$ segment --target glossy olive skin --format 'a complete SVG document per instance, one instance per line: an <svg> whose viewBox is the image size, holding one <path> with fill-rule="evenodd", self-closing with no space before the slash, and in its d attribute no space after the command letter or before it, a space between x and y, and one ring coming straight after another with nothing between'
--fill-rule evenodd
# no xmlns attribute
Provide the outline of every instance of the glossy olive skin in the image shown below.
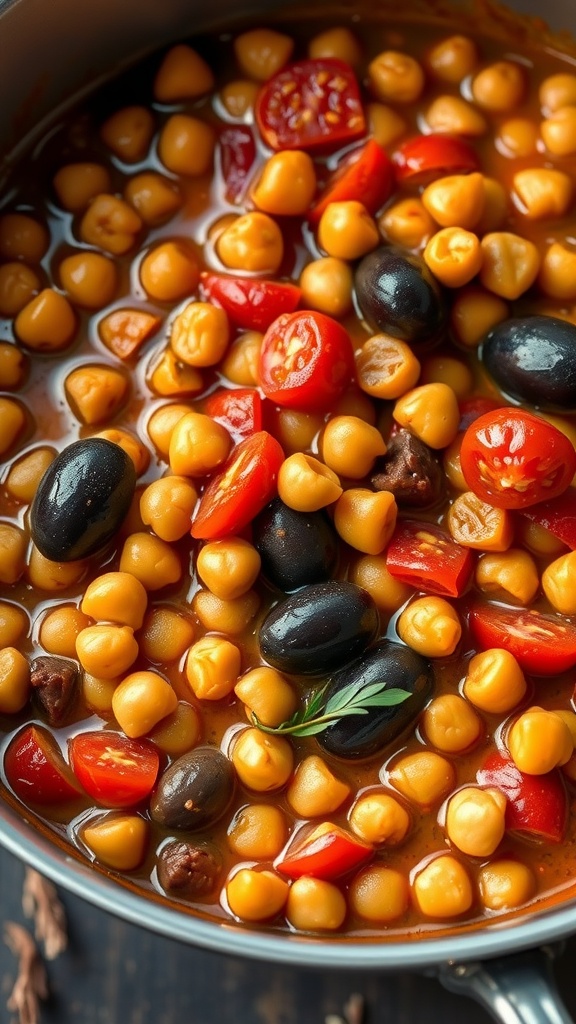
<svg viewBox="0 0 576 1024"><path fill-rule="evenodd" d="M480 358L485 368L501 390L510 397L530 404L545 411L576 412L576 326L558 318L539 315L506 319L490 331L484 340L479 351Z"/></svg>
<svg viewBox="0 0 576 1024"><path fill-rule="evenodd" d="M259 642L261 655L271 666L288 673L311 676L332 671L360 655L377 635L379 624L377 608L368 592L348 581L330 581L304 587L273 608L260 627Z"/></svg>
<svg viewBox="0 0 576 1024"><path fill-rule="evenodd" d="M328 517L322 512L305 513L296 511L284 504L280 498L276 498L254 519L252 526L253 542L262 559L262 572L266 579L285 592L293 591L303 586L330 579L336 566L338 551L337 535Z"/></svg>
<svg viewBox="0 0 576 1024"><path fill-rule="evenodd" d="M136 483L136 474L133 462L121 447L103 438L90 438L69 444L57 457L42 477L31 508L30 523L32 539L42 554L51 561L64 562L85 558L102 548L116 533L129 509Z"/></svg>
<svg viewBox="0 0 576 1024"><path fill-rule="evenodd" d="M362 686L381 681L387 681L387 688L400 688L413 694L402 703L389 707L371 708L363 715L345 717L335 722L316 738L326 752L344 759L364 759L376 754L408 727L422 710L431 695L433 687L433 675L431 663L403 644L382 640L358 659L332 676L325 697L326 701L352 683Z"/></svg>
<svg viewBox="0 0 576 1024"><path fill-rule="evenodd" d="M232 764L219 749L208 747L199 747L185 754L172 763L161 777L151 799L150 809L152 818L161 825L175 829L195 830L213 824L223 815L231 801L235 786L235 773Z"/></svg>
<svg viewBox="0 0 576 1024"><path fill-rule="evenodd" d="M362 259L356 271L355 284L357 302L362 315L372 329L383 332L410 343L418 343L432 339L446 323L447 309L444 297L440 287L422 259L409 251L396 246L383 246L373 251Z"/></svg>

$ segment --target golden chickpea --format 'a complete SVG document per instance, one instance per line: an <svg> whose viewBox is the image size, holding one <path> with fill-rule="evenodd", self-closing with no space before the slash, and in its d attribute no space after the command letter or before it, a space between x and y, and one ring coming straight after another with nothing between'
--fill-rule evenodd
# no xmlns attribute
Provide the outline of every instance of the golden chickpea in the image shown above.
<svg viewBox="0 0 576 1024"><path fill-rule="evenodd" d="M316 189L316 176L314 164L310 156L302 150L287 150L276 153L268 159L264 166L260 177L251 193L252 200L258 209L275 216L299 216L305 214L311 205Z"/></svg>
<svg viewBox="0 0 576 1024"><path fill-rule="evenodd" d="M65 165L57 172L53 180L53 185L60 205L66 210L73 213L78 213L84 210L97 195L110 192L111 186L111 181L108 169L101 164L90 162L80 162Z"/></svg>
<svg viewBox="0 0 576 1024"><path fill-rule="evenodd" d="M538 278L538 285L547 297L564 302L576 302L576 251L559 242L554 242L549 245L544 254Z"/></svg>
<svg viewBox="0 0 576 1024"><path fill-rule="evenodd" d="M254 590L249 590L239 597L225 601L208 590L200 590L195 593L192 605L194 611L206 629L237 635L245 631L256 615L260 606L260 598Z"/></svg>
<svg viewBox="0 0 576 1024"><path fill-rule="evenodd" d="M81 221L79 229L81 240L113 255L123 255L134 247L142 227L142 220L135 210L126 202L111 194L102 193L93 198Z"/></svg>
<svg viewBox="0 0 576 1024"><path fill-rule="evenodd" d="M524 71L520 65L511 61L504 60L495 62L481 70L474 78L472 82L472 94L475 101L482 107L492 112L504 113L514 109L523 101L526 85Z"/></svg>
<svg viewBox="0 0 576 1024"><path fill-rule="evenodd" d="M389 615L397 611L409 598L413 593L413 589L395 579L390 574L386 566L386 560L384 556L375 555L365 555L350 564L349 579L369 592L380 611Z"/></svg>
<svg viewBox="0 0 576 1024"><path fill-rule="evenodd" d="M547 119L542 122L540 128L543 140L547 150L555 156L569 156L576 152L576 104L559 108Z"/></svg>
<svg viewBox="0 0 576 1024"><path fill-rule="evenodd" d="M479 239L475 234L457 227L442 228L428 241L423 254L426 264L438 280L447 287L459 288L468 283L478 274L482 266L483 256Z"/></svg>
<svg viewBox="0 0 576 1024"><path fill-rule="evenodd" d="M339 398L334 401L330 411L330 416L354 416L359 419L372 426L375 426L377 421L377 410L375 404L372 399L361 390L356 384L352 384Z"/></svg>
<svg viewBox="0 0 576 1024"><path fill-rule="evenodd" d="M99 576L88 585L81 603L81 610L83 614L99 621L106 621L128 626L135 630L139 629L142 625L147 605L147 593L141 582L130 573L113 571Z"/></svg>
<svg viewBox="0 0 576 1024"><path fill-rule="evenodd" d="M185 665L185 673L189 686L197 698L203 700L220 700L233 692L240 672L241 656L239 648L226 639L207 635L193 644L188 653Z"/></svg>
<svg viewBox="0 0 576 1024"><path fill-rule="evenodd" d="M258 360L263 336L260 332L248 331L240 335L231 345L225 355L221 365L222 372L226 378L235 384L246 387L258 386Z"/></svg>
<svg viewBox="0 0 576 1024"><path fill-rule="evenodd" d="M165 104L187 99L195 99L211 91L214 87L215 82L213 73L207 63L199 53L186 44L177 44L169 49L165 55L156 73L153 85L154 98L159 102Z"/></svg>
<svg viewBox="0 0 576 1024"><path fill-rule="evenodd" d="M518 717L510 728L506 737L510 756L519 770L530 775L538 775L545 774L553 769L566 763L574 752L574 741L570 730L565 721L554 713L534 705Z"/></svg>
<svg viewBox="0 0 576 1024"><path fill-rule="evenodd" d="M377 864L365 868L353 878L349 891L349 899L352 910L367 921L378 923L386 923L395 921L407 912L410 901L410 891L408 881L399 871Z"/></svg>
<svg viewBox="0 0 576 1024"><path fill-rule="evenodd" d="M467 364L460 360L450 356L431 356L423 363L420 381L421 385L433 383L443 383L450 387L458 399L464 399L471 393L473 386L473 376Z"/></svg>
<svg viewBox="0 0 576 1024"><path fill-rule="evenodd" d="M22 263L14 261L0 265L0 315L9 318L15 317L33 298L41 290L41 282L34 270Z"/></svg>
<svg viewBox="0 0 576 1024"><path fill-rule="evenodd" d="M361 390L374 397L386 400L398 399L415 386L420 374L421 365L408 344L400 340L385 334L377 334L367 340L356 357L356 368L358 384Z"/></svg>
<svg viewBox="0 0 576 1024"><path fill-rule="evenodd" d="M483 904L488 910L496 911L514 909L525 903L532 897L536 888L536 881L533 873L529 867L518 861L503 858L491 862L480 869L478 879L480 895Z"/></svg>
<svg viewBox="0 0 576 1024"><path fill-rule="evenodd" d="M498 230L502 225L507 216L509 204L508 199L508 193L500 181L494 178L484 177L485 200L483 213L475 228L476 232L480 237L488 233Z"/></svg>
<svg viewBox="0 0 576 1024"><path fill-rule="evenodd" d="M96 425L114 416L125 403L128 397L129 386L127 378L123 372L111 366L99 365L83 365L74 370L66 377L64 386L67 399L74 412L81 421L88 425Z"/></svg>
<svg viewBox="0 0 576 1024"><path fill-rule="evenodd" d="M361 47L356 37L346 26L336 26L314 36L309 42L308 51L309 57L313 59L336 58L354 67L358 65L362 56Z"/></svg>
<svg viewBox="0 0 576 1024"><path fill-rule="evenodd" d="M366 554L377 555L382 552L390 540L396 524L397 512L396 500L391 492L385 491L376 492L363 488L352 488L344 491L334 506L334 524L340 537L353 548Z"/></svg>
<svg viewBox="0 0 576 1024"><path fill-rule="evenodd" d="M337 474L352 479L362 479L371 471L376 458L386 453L386 445L380 432L377 428L354 416L336 416L328 421L321 438L321 451L323 460L330 469Z"/></svg>
<svg viewBox="0 0 576 1024"><path fill-rule="evenodd" d="M45 558L34 545L30 554L27 574L29 583L37 589L52 592L57 592L75 585L84 575L86 571L86 562L82 560L63 563L54 562Z"/></svg>
<svg viewBox="0 0 576 1024"><path fill-rule="evenodd" d="M454 35L446 38L434 45L428 53L427 64L430 71L434 77L448 83L456 85L473 72L478 62L478 52L475 42L467 36L459 35Z"/></svg>
<svg viewBox="0 0 576 1024"><path fill-rule="evenodd" d="M138 355L138 351L145 341L158 331L162 321L160 316L141 309L115 308L99 320L97 327L99 337L102 342L115 356L124 361L130 360Z"/></svg>
<svg viewBox="0 0 576 1024"><path fill-rule="evenodd" d="M274 220L265 213L258 211L243 214L235 219L219 236L216 243L216 252L223 264L230 269L276 274L282 261L284 248L282 232Z"/></svg>
<svg viewBox="0 0 576 1024"><path fill-rule="evenodd" d="M178 661L192 643L194 636L194 627L191 621L181 613L170 607L154 607L146 615L138 637L141 653L147 660L160 663Z"/></svg>
<svg viewBox="0 0 576 1024"><path fill-rule="evenodd" d="M199 268L194 251L182 242L165 242L151 249L144 258L140 266L140 280L147 294L153 299L163 302L173 302L191 293L196 289L199 279Z"/></svg>
<svg viewBox="0 0 576 1024"><path fill-rule="evenodd" d="M190 302L174 320L170 340L171 346L178 359L188 366L201 367L213 366L221 360L229 344L230 330L228 319L224 310L205 302Z"/></svg>
<svg viewBox="0 0 576 1024"><path fill-rule="evenodd" d="M329 255L313 261L305 266L301 274L299 283L302 290L302 302L305 307L319 311L338 319L345 316L350 310L352 306L352 288L353 284L351 268L345 261Z"/></svg>
<svg viewBox="0 0 576 1024"><path fill-rule="evenodd" d="M191 407L182 403L164 405L154 411L149 420L147 426L148 435L158 451L167 462L168 456L170 439L174 428L178 420L191 411Z"/></svg>
<svg viewBox="0 0 576 1024"><path fill-rule="evenodd" d="M351 791L350 786L337 777L322 758L316 755L310 755L302 760L298 765L286 793L287 801L295 813L302 818L306 818L330 815L340 807L349 796Z"/></svg>
<svg viewBox="0 0 576 1024"><path fill-rule="evenodd" d="M451 843L468 856L485 858L494 852L504 837L507 799L501 790L489 787L485 789L471 786L457 791L449 800L446 812L446 832Z"/></svg>
<svg viewBox="0 0 576 1024"><path fill-rule="evenodd" d="M296 710L298 702L293 687L277 670L267 666L260 666L249 671L239 679L234 688L235 695L244 703L249 721L253 713L263 725L275 727L288 720Z"/></svg>
<svg viewBox="0 0 576 1024"><path fill-rule="evenodd" d="M486 133L488 126L485 118L473 105L461 97L450 95L441 95L432 101L425 114L426 122L430 131L436 134L455 134L467 137L479 137Z"/></svg>
<svg viewBox="0 0 576 1024"><path fill-rule="evenodd" d="M540 267L540 256L537 247L527 239L510 232L492 232L482 238L481 245L483 260L480 275L481 284L488 290L505 299L514 300L520 297L535 281Z"/></svg>
<svg viewBox="0 0 576 1024"><path fill-rule="evenodd" d="M161 750L172 758L177 758L191 750L199 743L202 733L202 724L198 710L187 702L179 701L175 710L163 718L149 733L149 739Z"/></svg>
<svg viewBox="0 0 576 1024"><path fill-rule="evenodd" d="M235 120L243 120L252 114L260 86L256 82L240 79L225 84L220 91L219 96L222 104L229 116Z"/></svg>
<svg viewBox="0 0 576 1024"><path fill-rule="evenodd" d="M343 492L337 475L320 461L311 456L296 452L285 460L280 469L278 479L278 493L284 503L297 511L310 512L325 507L338 499Z"/></svg>
<svg viewBox="0 0 576 1024"><path fill-rule="evenodd" d="M89 616L73 605L63 605L49 610L42 620L39 632L39 641L43 648L51 654L62 657L71 658L76 658L76 640L81 631L91 625Z"/></svg>
<svg viewBox="0 0 576 1024"><path fill-rule="evenodd" d="M475 580L480 589L488 593L494 593L504 599L516 601L523 605L529 604L535 597L539 587L539 577L537 567L531 555L521 548L510 548L506 551L486 554L479 559L475 574Z"/></svg>
<svg viewBox="0 0 576 1024"><path fill-rule="evenodd" d="M449 760L430 750L424 750L419 752L406 755L397 760L389 770L388 774L391 784L408 800L426 809L438 803L453 789L455 782L455 771Z"/></svg>
<svg viewBox="0 0 576 1024"><path fill-rule="evenodd" d="M141 476L148 468L150 461L150 453L148 449L139 439L129 432L119 428L110 428L98 432L93 436L102 438L116 444L123 449L133 462L137 476Z"/></svg>
<svg viewBox="0 0 576 1024"><path fill-rule="evenodd" d="M550 219L556 219L564 216L572 202L573 188L571 177L562 171L548 168L529 168L518 172L514 175L513 184L517 206L524 215L531 220Z"/></svg>
<svg viewBox="0 0 576 1024"><path fill-rule="evenodd" d="M135 532L128 536L122 548L119 567L120 571L132 574L141 582L147 591L153 591L178 582L182 575L182 567L178 554L169 544L157 537L143 532Z"/></svg>
<svg viewBox="0 0 576 1024"><path fill-rule="evenodd" d="M342 925L346 916L346 901L340 890L332 883L309 876L303 876L290 885L286 910L286 918L291 926L299 931L337 931Z"/></svg>
<svg viewBox="0 0 576 1024"><path fill-rule="evenodd" d="M118 683L118 679L107 680L96 677L87 672L83 672L81 681L82 697L87 707L104 718L108 717L112 717L112 697Z"/></svg>
<svg viewBox="0 0 576 1024"><path fill-rule="evenodd" d="M458 401L452 388L442 382L423 385L408 391L395 403L393 411L394 419L403 427L408 429L427 445L435 449L444 448L453 441L457 433L460 419Z"/></svg>
<svg viewBox="0 0 576 1024"><path fill-rule="evenodd" d="M46 227L27 214L14 212L0 216L0 258L7 261L19 260L24 262L39 263L48 249L50 240Z"/></svg>
<svg viewBox="0 0 576 1024"><path fill-rule="evenodd" d="M24 533L14 524L0 521L0 583L11 585L17 582L23 574L26 564L27 539ZM3 426L2 410L0 405L0 430Z"/></svg>
<svg viewBox="0 0 576 1024"><path fill-rule="evenodd" d="M463 686L463 693L468 700L482 711L493 714L506 714L515 708L523 699L526 693L527 687L523 673L515 657L508 650L493 648L475 655L470 661Z"/></svg>
<svg viewBox="0 0 576 1024"><path fill-rule="evenodd" d="M16 646L29 629L29 620L25 611L20 607L5 601L0 601L0 649L7 647L11 647Z"/></svg>
<svg viewBox="0 0 576 1024"><path fill-rule="evenodd" d="M20 651L13 647L8 646L0 648L0 714L14 714L20 711L27 703L30 692L30 667L28 661Z"/></svg>
<svg viewBox="0 0 576 1024"><path fill-rule="evenodd" d="M178 703L177 695L169 683L160 675L151 671L139 671L126 676L115 689L112 700L112 710L117 721L124 733L131 738L137 738L145 735L168 715L175 711Z"/></svg>
<svg viewBox="0 0 576 1024"><path fill-rule="evenodd" d="M355 200L329 203L322 215L318 227L318 244L330 256L344 260L356 260L373 249L379 244L379 233L375 222L362 203Z"/></svg>
<svg viewBox="0 0 576 1024"><path fill-rule="evenodd" d="M251 922L263 921L276 916L283 909L289 894L289 887L287 882L281 879L271 871L259 871L249 868L241 868L228 881L226 887L226 896L229 908L234 915L241 920Z"/></svg>
<svg viewBox="0 0 576 1024"><path fill-rule="evenodd" d="M275 75L289 60L293 50L294 42L289 36L271 29L264 28L250 30L239 35L234 42L234 51L241 71L249 77L263 82Z"/></svg>
<svg viewBox="0 0 576 1024"><path fill-rule="evenodd" d="M147 383L150 390L163 397L174 397L197 393L205 387L203 377L199 370L180 361L171 347L167 347L160 354L157 362L153 364Z"/></svg>
<svg viewBox="0 0 576 1024"><path fill-rule="evenodd" d="M98 253L88 252L83 252L66 257L60 265L59 270L61 285L72 301L81 306L90 309L98 309L112 301L118 284L115 264L108 258Z"/></svg>
<svg viewBox="0 0 576 1024"><path fill-rule="evenodd" d="M421 94L424 87L424 73L419 63L409 55L395 50L388 50L381 53L371 61L368 67L368 84L373 95L379 100L384 102L405 103L415 102Z"/></svg>
<svg viewBox="0 0 576 1024"><path fill-rule="evenodd" d="M385 238L391 242L413 249L421 249L435 231L435 223L420 198L410 197L401 200L388 207L382 214L379 220L379 227Z"/></svg>
<svg viewBox="0 0 576 1024"><path fill-rule="evenodd" d="M203 476L211 473L225 461L232 447L232 438L223 426L205 414L190 411L178 420L172 433L169 450L169 462L171 470L174 474L182 476Z"/></svg>
<svg viewBox="0 0 576 1024"><path fill-rule="evenodd" d="M576 615L576 591L574 585L574 574L576 563L576 551L572 551L561 556L545 568L542 577L542 589L554 609L564 615Z"/></svg>
<svg viewBox="0 0 576 1024"><path fill-rule="evenodd" d="M76 640L76 652L83 669L91 674L103 679L115 679L128 670L138 655L138 644L130 627L123 625L98 625L88 626L79 633Z"/></svg>
<svg viewBox="0 0 576 1024"><path fill-rule="evenodd" d="M241 783L248 788L260 792L273 791L282 788L291 776L293 768L293 754L291 744L284 737L265 734L256 728L247 728L240 733L232 748L232 761Z"/></svg>
<svg viewBox="0 0 576 1024"><path fill-rule="evenodd" d="M509 511L495 507L483 501L473 492L467 491L457 497L449 508L447 519L448 528L453 540L465 547L488 552L505 552L511 545L514 534L512 517Z"/></svg>
<svg viewBox="0 0 576 1024"><path fill-rule="evenodd" d="M461 753L473 745L479 739L482 729L482 723L467 701L456 694L444 694L431 701L425 710L422 717L422 723L424 731L430 744L440 751L447 753Z"/></svg>
<svg viewBox="0 0 576 1024"><path fill-rule="evenodd" d="M196 568L198 575L207 588L215 595L223 600L232 600L245 594L254 584L259 576L261 565L261 558L255 547L243 538L234 536L204 544L197 557Z"/></svg>
<svg viewBox="0 0 576 1024"><path fill-rule="evenodd" d="M403 841L410 829L410 816L402 804L391 794L382 790L373 790L360 795L352 807L349 817L349 822L352 829L363 841L376 845L395 845Z"/></svg>
<svg viewBox="0 0 576 1024"><path fill-rule="evenodd" d="M521 543L538 557L553 558L566 550L565 546L557 537L544 527L537 523L526 520L522 517L522 521L517 525L517 534L519 542Z"/></svg>
<svg viewBox="0 0 576 1024"><path fill-rule="evenodd" d="M99 862L116 871L131 871L137 868L144 858L148 837L149 824L142 818L136 815L108 815L101 820L84 827L81 831L82 840Z"/></svg>
<svg viewBox="0 0 576 1024"><path fill-rule="evenodd" d="M131 163L143 160L147 153L154 131L154 118L152 114L146 107L134 105L122 108L110 116L101 126L100 135L103 142L119 159L127 163Z"/></svg>
<svg viewBox="0 0 576 1024"><path fill-rule="evenodd" d="M168 119L161 130L158 142L158 155L163 165L174 174L186 177L200 177L210 172L213 163L216 137L213 127L204 121L186 114L173 114Z"/></svg>
<svg viewBox="0 0 576 1024"><path fill-rule="evenodd" d="M288 828L286 818L282 810L273 804L248 804L238 811L230 824L227 835L228 843L232 851L244 859L251 859L272 861L281 851L288 837Z"/></svg>
<svg viewBox="0 0 576 1024"><path fill-rule="evenodd" d="M543 112L547 114L552 113L563 107L576 104L576 75L569 73L559 73L545 78L539 88L539 99Z"/></svg>
<svg viewBox="0 0 576 1024"><path fill-rule="evenodd" d="M132 205L146 225L153 226L164 223L182 206L182 198L177 184L164 176L154 172L143 172L130 179L125 187L124 194L125 199Z"/></svg>
<svg viewBox="0 0 576 1024"><path fill-rule="evenodd" d="M509 316L509 309L505 301L497 296L476 286L468 286L461 290L455 297L451 312L451 327L459 342L468 348L473 348L480 344L484 337L490 330Z"/></svg>
<svg viewBox="0 0 576 1024"><path fill-rule="evenodd" d="M403 135L407 130L406 121L391 107L385 104L376 102L368 104L365 110L369 133L379 145L385 148Z"/></svg>
<svg viewBox="0 0 576 1024"><path fill-rule="evenodd" d="M442 919L459 916L469 910L473 901L473 889L468 875L462 864L451 855L446 854L433 859L418 873L413 884L413 895L420 911L425 917Z"/></svg>
<svg viewBox="0 0 576 1024"><path fill-rule="evenodd" d="M473 173L466 175L455 175L439 178L426 187L422 195L422 203L428 212L442 228L455 227L467 230L473 229L478 222L483 212L485 200L484 178L482 174Z"/></svg>
<svg viewBox="0 0 576 1024"><path fill-rule="evenodd" d="M192 513L197 502L197 492L190 481L180 476L169 476L153 481L140 496L140 512L143 524L150 526L156 535L165 541L172 542L180 539L189 531Z"/></svg>
<svg viewBox="0 0 576 1024"><path fill-rule="evenodd" d="M14 330L19 341L26 347L39 352L51 352L60 351L68 346L72 340L77 326L75 314L68 300L58 292L50 288L45 288L22 308L15 319Z"/></svg>
<svg viewBox="0 0 576 1024"><path fill-rule="evenodd" d="M442 464L444 472L451 486L457 490L464 492L468 490L468 485L465 480L462 472L460 454L463 437L463 432L459 432L452 443L444 450L442 458Z"/></svg>
<svg viewBox="0 0 576 1024"><path fill-rule="evenodd" d="M507 156L514 158L525 158L533 156L537 153L540 136L538 126L528 118L513 118L501 123L496 141L497 148Z"/></svg>
<svg viewBox="0 0 576 1024"><path fill-rule="evenodd" d="M444 598L429 595L414 600L402 611L397 622L397 630L400 637L409 647L426 657L447 657L454 653L461 638L462 629L457 612Z"/></svg>

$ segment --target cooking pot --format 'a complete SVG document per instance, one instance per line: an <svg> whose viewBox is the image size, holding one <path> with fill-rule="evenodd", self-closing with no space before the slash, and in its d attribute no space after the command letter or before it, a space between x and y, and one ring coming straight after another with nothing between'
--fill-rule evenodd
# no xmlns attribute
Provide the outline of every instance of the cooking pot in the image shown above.
<svg viewBox="0 0 576 1024"><path fill-rule="evenodd" d="M547 909L499 920L482 928L451 936L432 932L398 941L356 943L275 934L202 919L138 894L76 859L70 851L58 846L3 800L0 783L0 844L56 883L105 910L171 938L216 951L286 964L335 969L349 968L388 971L423 971L436 973L446 987L475 997L498 1019L509 1024L569 1024L570 1019L555 990L551 967L553 945L576 931L576 896ZM235 0L212 0L209 6L189 0L80 0L0 0L0 34L2 57L0 64L0 153L6 156L0 170L19 154L27 135L54 109L143 52L239 16ZM546 0L546 18L553 29L572 28L576 37L576 8L571 0ZM243 6L242 15L265 13L282 6L282 0L255 0ZM540 15L542 0L510 0L510 7L529 15ZM419 11L438 10L443 4L429 0L413 0ZM332 0L315 0L315 8L336 9ZM349 16L355 0L344 0L340 9ZM371 14L384 5L386 0L372 1ZM478 5L485 16L485 0Z"/></svg>

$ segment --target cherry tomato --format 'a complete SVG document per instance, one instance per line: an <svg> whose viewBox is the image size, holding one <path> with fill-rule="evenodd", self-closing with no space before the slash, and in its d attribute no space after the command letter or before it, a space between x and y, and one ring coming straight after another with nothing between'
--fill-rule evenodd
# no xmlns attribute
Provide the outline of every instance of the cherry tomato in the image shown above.
<svg viewBox="0 0 576 1024"><path fill-rule="evenodd" d="M541 676L551 676L565 671L576 664L576 625L560 617L520 608L516 609L488 603L471 605L469 623L473 638L481 649L504 648L512 653L526 673Z"/></svg>
<svg viewBox="0 0 576 1024"><path fill-rule="evenodd" d="M4 768L7 780L16 795L24 802L51 805L66 802L81 796L81 790L64 759L55 739L42 727L31 725L21 730L13 739L7 748L4 758Z"/></svg>
<svg viewBox="0 0 576 1024"><path fill-rule="evenodd" d="M128 738L114 731L77 733L69 742L70 760L74 773L84 789L92 798L105 807L118 808L131 806L139 803L149 795L156 781L159 767L159 753L152 744L144 740Z"/></svg>
<svg viewBox="0 0 576 1024"><path fill-rule="evenodd" d="M459 403L460 415L459 431L464 431L476 420L481 416L497 409L502 408L504 404L496 399L486 396L478 396L463 400Z"/></svg>
<svg viewBox="0 0 576 1024"><path fill-rule="evenodd" d="M560 774L556 771L536 776L522 773L510 759L495 751L489 755L484 764L477 773L477 780L480 786L496 787L506 795L508 802L506 808L505 822L507 830L528 834L529 836L554 842L562 842L567 819L568 805L566 792Z"/></svg>
<svg viewBox="0 0 576 1024"><path fill-rule="evenodd" d="M576 551L576 490L570 486L564 493L549 501L545 501L525 509L520 510L522 515L529 520L538 524L548 530L571 549Z"/></svg>
<svg viewBox="0 0 576 1024"><path fill-rule="evenodd" d="M262 400L258 391L254 389L240 388L236 389L220 389L210 394L204 404L205 413L223 425L233 436L235 440L240 440L261 430L262 426Z"/></svg>
<svg viewBox="0 0 576 1024"><path fill-rule="evenodd" d="M287 66L265 83L258 95L255 112L257 124L263 139L273 150L318 148L332 148L363 136L366 128L357 80L350 66L344 62L333 58L299 61Z"/></svg>
<svg viewBox="0 0 576 1024"><path fill-rule="evenodd" d="M356 868L371 857L374 848L334 824L328 827L321 825L310 834L307 839L292 852L288 853L276 866L279 872L294 879L307 875L326 880L335 879Z"/></svg>
<svg viewBox="0 0 576 1024"><path fill-rule="evenodd" d="M311 311L302 311L278 317L267 330L260 351L258 372L259 382L266 396L279 405L309 411L327 410L349 385L356 369L350 337L340 323L325 314Z"/></svg>
<svg viewBox="0 0 576 1024"><path fill-rule="evenodd" d="M428 522L399 520L386 551L386 565L389 572L394 578L419 590L445 597L459 597L467 589L474 567L474 556L471 550L456 543L444 530Z"/></svg>
<svg viewBox="0 0 576 1024"><path fill-rule="evenodd" d="M417 136L406 141L395 151L392 158L395 165L397 182L403 182L409 179L414 183L449 174L464 173L478 170L480 166L478 155L468 143L458 138L441 135L430 134Z"/></svg>
<svg viewBox="0 0 576 1024"><path fill-rule="evenodd" d="M265 431L259 431L238 444L233 450L220 473L210 481L204 492L192 522L191 533L195 539L218 539L240 530L250 522L275 495L278 473L284 459L284 454L278 441Z"/></svg>
<svg viewBox="0 0 576 1024"><path fill-rule="evenodd" d="M240 203L244 195L256 157L256 147L254 137L250 128L244 125L228 126L220 135L219 140L221 170L225 185L225 199L232 204Z"/></svg>
<svg viewBox="0 0 576 1024"><path fill-rule="evenodd" d="M244 330L265 331L279 314L293 312L297 307L301 297L301 289L294 284L249 278L232 277L204 272L201 276L201 287L204 298L223 308L235 326Z"/></svg>
<svg viewBox="0 0 576 1024"><path fill-rule="evenodd" d="M390 196L394 183L394 171L392 163L385 151L374 140L370 140L363 146L346 155L331 176L319 198L310 211L309 218L312 224L317 224L329 203L354 200L361 202L369 212L375 213Z"/></svg>
<svg viewBox="0 0 576 1024"><path fill-rule="evenodd" d="M576 471L576 451L568 438L555 427L539 417L515 407L504 407L479 417L468 428L464 434L460 451L461 468L467 484L480 499L498 508L520 509L557 496L567 489Z"/></svg>

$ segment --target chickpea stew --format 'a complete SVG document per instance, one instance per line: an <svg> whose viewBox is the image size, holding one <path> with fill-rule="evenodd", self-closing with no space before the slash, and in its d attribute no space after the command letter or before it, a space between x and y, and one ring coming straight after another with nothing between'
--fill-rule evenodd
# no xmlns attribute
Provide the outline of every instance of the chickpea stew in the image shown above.
<svg viewBox="0 0 576 1024"><path fill-rule="evenodd" d="M0 782L3 798L118 883L215 920L358 940L473 927L555 901L574 884L576 723L573 674L576 658L576 261L576 75L563 57L430 26L359 22L239 29L236 34L179 43L116 80L52 127L12 175L0 211Z"/></svg>

